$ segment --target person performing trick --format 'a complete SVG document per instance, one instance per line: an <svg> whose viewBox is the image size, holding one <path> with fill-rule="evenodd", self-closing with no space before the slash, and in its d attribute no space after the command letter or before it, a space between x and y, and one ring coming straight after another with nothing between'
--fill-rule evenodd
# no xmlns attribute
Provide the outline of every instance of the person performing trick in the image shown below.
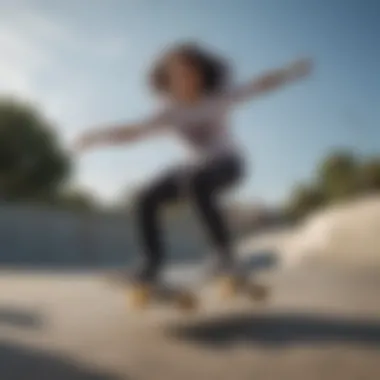
<svg viewBox="0 0 380 380"><path fill-rule="evenodd" d="M140 192L136 202L137 222L141 236L143 260L142 265L132 274L133 284L138 287L145 286L153 286L159 282L164 264L164 249L160 226L159 213L162 206L185 197L191 200L207 232L216 254L215 275L233 278L237 275L236 257L227 224L218 201L221 194L226 190L238 184L245 177L245 160L238 145L232 135L228 119L235 106L288 84L308 76L312 68L312 62L308 59L300 59L282 68L272 70L241 84L231 83L231 68L223 59L197 44L180 44L168 50L154 63L150 76L151 88L159 93L164 104L160 110L143 120L90 130L79 136L75 144L77 152L82 153L92 148L108 145L116 145L135 142L165 133L175 133L186 142L192 152L185 165L179 164L162 173Z"/></svg>

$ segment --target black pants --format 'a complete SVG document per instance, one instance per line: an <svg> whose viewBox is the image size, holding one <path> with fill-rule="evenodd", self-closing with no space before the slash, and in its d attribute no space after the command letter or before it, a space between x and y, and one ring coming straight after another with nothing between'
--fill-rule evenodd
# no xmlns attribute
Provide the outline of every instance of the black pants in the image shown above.
<svg viewBox="0 0 380 380"><path fill-rule="evenodd" d="M164 249L160 226L159 213L161 206L169 202L175 201L183 197L189 197L196 208L199 215L218 254L218 263L227 268L233 261L230 237L225 220L218 204L218 195L225 190L238 182L243 173L243 165L240 157L233 155L226 156L212 159L200 165L183 170L183 168L177 168L160 177L157 181L152 182L146 189L142 191L137 203L137 209L138 225L142 236L143 250L146 259L139 273L139 279L143 281L152 281L156 280L162 269Z"/></svg>

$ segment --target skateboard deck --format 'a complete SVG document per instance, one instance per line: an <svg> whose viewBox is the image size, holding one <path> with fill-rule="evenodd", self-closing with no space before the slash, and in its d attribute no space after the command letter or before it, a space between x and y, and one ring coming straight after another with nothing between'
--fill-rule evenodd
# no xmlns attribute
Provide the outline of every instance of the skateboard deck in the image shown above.
<svg viewBox="0 0 380 380"><path fill-rule="evenodd" d="M244 275L237 277L228 277L210 278L201 274L202 265L183 270L185 266L173 265L164 273L165 282L151 287L147 286L136 286L120 281L117 282L126 289L128 306L133 310L146 310L163 306L180 311L188 313L192 313L209 308L211 304L230 303L239 298L244 298L249 301L255 303L267 300L270 292L270 287L254 278L257 271L274 264L269 259L263 260L263 256L256 255L239 259L238 271Z"/></svg>

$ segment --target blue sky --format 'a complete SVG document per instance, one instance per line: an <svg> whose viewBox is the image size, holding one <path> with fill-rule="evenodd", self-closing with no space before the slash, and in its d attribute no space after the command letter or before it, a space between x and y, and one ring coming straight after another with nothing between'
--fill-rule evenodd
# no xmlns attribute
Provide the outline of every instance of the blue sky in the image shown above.
<svg viewBox="0 0 380 380"><path fill-rule="evenodd" d="M135 120L154 109L155 101L146 85L146 71L155 55L170 43L192 39L200 41L232 59L236 69L237 80L249 79L265 70L285 64L300 56L312 56L316 64L314 75L309 79L247 104L237 110L232 119L232 127L247 156L250 166L250 174L239 193L249 200L262 199L267 202L281 202L297 181L309 178L318 160L333 147L351 147L363 154L380 152L380 48L380 3L376 0L96 0L68 0L61 2L50 0L0 0L0 92L24 97L41 105L52 120L67 144L84 128L112 121ZM182 153L175 139L151 141L133 146L92 152L77 161L75 181L106 200L115 199L128 189L132 189L159 169L182 157Z"/></svg>

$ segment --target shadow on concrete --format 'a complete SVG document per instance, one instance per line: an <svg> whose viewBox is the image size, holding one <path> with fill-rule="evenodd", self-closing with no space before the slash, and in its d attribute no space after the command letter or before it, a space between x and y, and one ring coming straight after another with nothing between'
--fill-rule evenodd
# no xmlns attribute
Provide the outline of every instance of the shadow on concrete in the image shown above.
<svg viewBox="0 0 380 380"><path fill-rule="evenodd" d="M43 327L44 323L43 319L41 315L35 312L12 307L6 307L0 306L0 325L7 325L13 327L25 328L30 329L39 329Z"/></svg>
<svg viewBox="0 0 380 380"><path fill-rule="evenodd" d="M0 371L2 380L42 380L42 379L57 380L122 380L118 377L109 375L83 368L76 363L63 358L57 357L49 353L33 350L29 348L21 347L16 345L0 343Z"/></svg>
<svg viewBox="0 0 380 380"><path fill-rule="evenodd" d="M238 316L209 319L205 322L198 322L191 325L178 325L165 330L169 337L188 341L197 344L214 348L227 348L232 345L237 344L265 345L273 347L303 344L316 345L320 344L339 343L350 345L368 346L380 348L380 322L342 319L330 317L298 314L266 315L255 316L251 315Z"/></svg>

